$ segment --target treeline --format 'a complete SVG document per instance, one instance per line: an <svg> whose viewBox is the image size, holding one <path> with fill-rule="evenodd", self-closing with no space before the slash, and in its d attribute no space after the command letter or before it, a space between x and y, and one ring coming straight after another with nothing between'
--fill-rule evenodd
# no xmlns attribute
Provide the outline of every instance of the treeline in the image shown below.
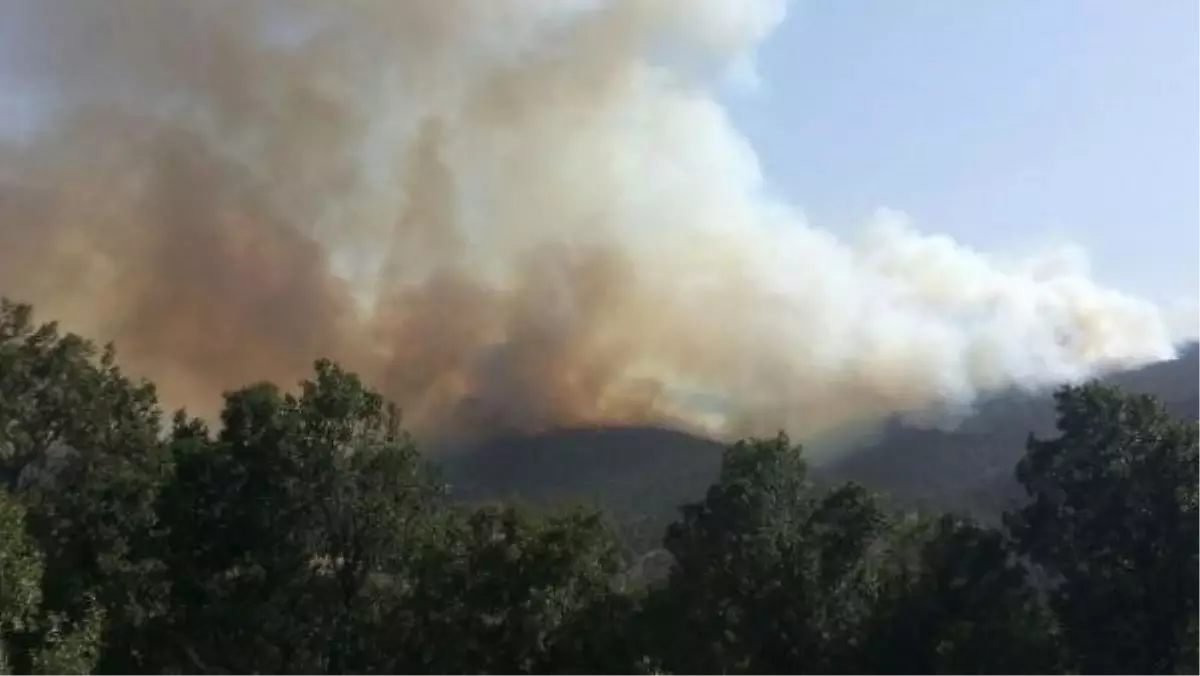
<svg viewBox="0 0 1200 676"><path fill-rule="evenodd" d="M457 506L401 429L397 409L332 362L322 361L294 395L262 382L228 394L217 430L181 412L164 421L152 385L125 377L108 351L48 324L35 325L30 308L5 301L0 308L0 583L0 625L4 667L12 673L907 673L1197 673L1197 423L1168 416L1155 401L1092 384L1058 393L1058 437L1032 440L1016 472L1030 499L996 530L958 517L894 513L872 494L853 484L814 489L801 452L784 437L739 443L726 450L720 478L701 502L684 506L662 540L673 561L664 580L639 577L604 515L580 511L541 515L510 506Z"/></svg>

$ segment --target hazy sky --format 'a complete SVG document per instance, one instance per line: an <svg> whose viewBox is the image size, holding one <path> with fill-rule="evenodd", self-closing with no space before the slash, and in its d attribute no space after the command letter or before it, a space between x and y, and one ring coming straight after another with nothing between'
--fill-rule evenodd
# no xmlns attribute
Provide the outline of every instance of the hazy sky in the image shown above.
<svg viewBox="0 0 1200 676"><path fill-rule="evenodd" d="M762 86L756 94L730 96L736 118L757 147L773 189L801 206L817 226L835 229L858 226L880 205L906 211L921 230L944 232L989 250L1020 250L1040 241L1068 238L1088 248L1098 278L1161 300L1197 295L1200 212L1200 103L1200 2L1188 0L799 0L759 58Z"/></svg>

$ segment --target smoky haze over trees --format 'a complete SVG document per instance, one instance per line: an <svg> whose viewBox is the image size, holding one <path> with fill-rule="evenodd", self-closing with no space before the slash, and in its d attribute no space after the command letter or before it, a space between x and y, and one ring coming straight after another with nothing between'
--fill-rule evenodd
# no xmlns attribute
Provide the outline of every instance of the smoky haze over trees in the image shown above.
<svg viewBox="0 0 1200 676"><path fill-rule="evenodd" d="M806 438L903 413L958 412L978 395L1013 387L1048 386L1171 356L1172 340L1158 307L1096 283L1072 252L1046 251L1019 258L993 257L917 231L898 214L882 214L868 231L839 241L767 194L753 151L727 118L717 93L783 17L782 0L420 1L335 3L313 0L165 3L146 0L5 0L0 6L9 76L26 87L40 114L34 129L0 149L0 288L91 336L118 341L130 373L154 379L164 400L216 421L220 393L253 379L295 383L318 357L333 357L405 407L407 421L421 438L492 435L586 424L667 424L728 439L786 429Z"/></svg>
<svg viewBox="0 0 1200 676"><path fill-rule="evenodd" d="M1097 283L1072 250L995 257L916 230L899 214L882 211L869 229L840 240L768 194L753 151L731 123L719 97L785 14L783 0L427 0L330 3L324 0L0 0L3 66L38 114L29 129L0 141L0 297L0 324L0 658L16 673L916 672L1196 672L1196 425L1151 400L1088 379L1172 358L1175 340L1161 307ZM894 419L927 430L1001 394L1061 386L1056 424L983 455L1006 479L986 519L934 510L920 489L885 495L846 479L869 471L815 463L779 429L806 443L872 434ZM581 483L608 481L609 509L550 509L521 486L543 482L572 493L572 458L608 468ZM557 447L577 433L624 449L602 456ZM543 455L537 478L505 459ZM691 465L698 444L709 465Z"/></svg>
<svg viewBox="0 0 1200 676"><path fill-rule="evenodd" d="M181 411L166 419L151 384L124 376L111 351L33 319L30 307L5 301L0 306L0 526L0 649L11 673L1186 673L1198 670L1197 421L1173 416L1155 399L1095 383L1058 390L1056 430L1031 439L1013 474L1027 496L994 527L953 515L896 511L880 496L853 482L814 481L802 450L783 436L742 441L724 448L719 474L703 496L681 507L659 538L667 561L651 575L605 514L587 510L537 510L516 505L457 503L401 427L398 408L332 361L318 360L308 380L287 389L262 381L226 393L218 429Z"/></svg>

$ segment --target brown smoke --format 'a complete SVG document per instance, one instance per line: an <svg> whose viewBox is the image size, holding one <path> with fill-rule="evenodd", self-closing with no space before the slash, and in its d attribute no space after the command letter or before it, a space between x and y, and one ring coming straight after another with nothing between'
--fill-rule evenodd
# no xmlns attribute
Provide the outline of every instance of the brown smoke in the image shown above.
<svg viewBox="0 0 1200 676"><path fill-rule="evenodd" d="M4 57L11 72L46 109L37 131L0 152L0 293L27 300L76 329L116 342L127 366L156 380L166 401L211 414L221 391L258 378L295 383L318 356L335 356L398 401L418 432L476 434L582 423L667 421L729 433L787 428L810 434L890 413L962 405L984 390L1076 378L1098 368L1165 357L1170 345L1157 308L1091 283L1081 271L1058 260L997 261L889 219L853 246L836 241L762 195L754 156L727 121L712 88L729 66L743 66L783 12L777 0L473 0L343 1L0 0L0 22L15 36ZM707 414L692 401L698 393L720 402Z"/></svg>

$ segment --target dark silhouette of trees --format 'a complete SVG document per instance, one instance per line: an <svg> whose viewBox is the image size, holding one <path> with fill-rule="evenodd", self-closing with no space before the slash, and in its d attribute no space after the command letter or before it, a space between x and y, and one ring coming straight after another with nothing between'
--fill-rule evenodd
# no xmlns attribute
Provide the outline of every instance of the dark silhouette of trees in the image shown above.
<svg viewBox="0 0 1200 676"><path fill-rule="evenodd" d="M1172 673L1197 671L1198 522L1197 505L1197 424L1169 416L1158 401L1146 396L1127 396L1112 388L1092 385L1062 389L1057 395L1059 437L1043 440L1030 437L1028 452L1016 471L1030 498L1029 504L1006 518L1023 553L1045 568L1054 583L1049 596L1078 669L1088 673Z"/></svg>
<svg viewBox="0 0 1200 676"><path fill-rule="evenodd" d="M16 673L990 673L1101 672L1172 673L1197 671L1197 424L1170 416L1155 400L1095 385L1065 388L1058 393L1058 437L1031 440L1015 474L1030 498L995 528L953 515L902 513L858 484L814 484L800 448L784 436L742 441L725 450L720 475L702 500L683 506L663 537L665 577L644 578L636 555L601 512L459 504L402 430L398 409L352 374L323 359L293 391L259 382L228 393L216 431L180 410L166 423L151 384L126 378L111 351L33 320L29 306L0 303L0 597L0 655L4 669Z"/></svg>

